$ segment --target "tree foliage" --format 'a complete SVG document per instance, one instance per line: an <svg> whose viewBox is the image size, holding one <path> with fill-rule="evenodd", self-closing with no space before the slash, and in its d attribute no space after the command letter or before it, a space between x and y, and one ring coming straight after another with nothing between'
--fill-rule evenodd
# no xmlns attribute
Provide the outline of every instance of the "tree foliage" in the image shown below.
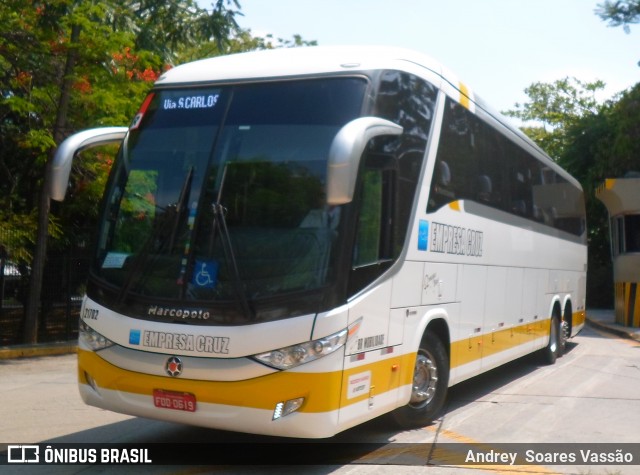
<svg viewBox="0 0 640 475"><path fill-rule="evenodd" d="M603 21L607 21L609 26L616 27L622 26L626 33L630 33L630 25L640 22L640 0L607 0L598 5L595 12Z"/></svg>
<svg viewBox="0 0 640 475"><path fill-rule="evenodd" d="M568 143L565 131L586 117L592 116L599 113L600 105L595 95L604 89L605 85L602 81L585 82L575 78L566 77L550 83L536 82L524 90L530 100L523 104L516 103L514 110L503 112L508 116L517 118L525 122L524 131L553 157L557 159L562 156Z"/></svg>
<svg viewBox="0 0 640 475"><path fill-rule="evenodd" d="M255 38L239 28L235 18L241 14L239 0L214 0L210 8L204 9L194 0L3 0L0 4L0 249L25 266L31 261L31 285L27 307L27 343L34 339L34 314L38 306L48 235L59 239L53 243L84 242L97 214L98 204L111 163L113 151L93 150L74 162L66 203L57 208L53 217L49 213L48 180L53 154L58 144L71 133L90 127L127 124L151 86L164 70L186 60L239 51L272 47L270 38ZM298 37L284 46L311 44Z"/></svg>
<svg viewBox="0 0 640 475"><path fill-rule="evenodd" d="M0 4L0 210L3 230L23 237L33 233L34 220L29 218L38 207L38 197L43 184L45 166L55 146L66 136L75 131L92 126L127 124L150 86L164 69L172 66L184 48L211 42L219 46L225 44L239 29L235 19L240 7L236 0L216 0L211 12L201 8L192 0L157 1L105 0L101 1L61 0L40 1L6 0ZM95 182L103 179L109 159L99 155L93 155L74 166L72 191L83 198L63 210L60 224L66 237L84 225L70 216L93 216L96 208ZM12 254L25 258L30 254L31 244L27 239L14 240L1 242Z"/></svg>
<svg viewBox="0 0 640 475"><path fill-rule="evenodd" d="M525 90L530 100L524 104L516 104L516 109L505 114L535 123L522 129L562 166L580 181L585 191L589 234L588 304L592 306L611 306L613 293L612 286L612 273L608 237L608 214L603 204L595 198L596 189L607 178L623 177L629 172L640 171L640 84L609 101L602 103L596 100L595 94L605 86L601 81L588 83L566 78L552 83L536 83Z"/></svg>

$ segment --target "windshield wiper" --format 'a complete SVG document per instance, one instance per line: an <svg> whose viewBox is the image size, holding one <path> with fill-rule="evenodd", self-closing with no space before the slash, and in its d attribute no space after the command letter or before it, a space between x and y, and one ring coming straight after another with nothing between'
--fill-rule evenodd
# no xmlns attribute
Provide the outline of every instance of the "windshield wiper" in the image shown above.
<svg viewBox="0 0 640 475"><path fill-rule="evenodd" d="M222 239L223 249L228 266L230 266L233 274L234 286L244 314L248 320L255 320L256 315L250 305L244 288L231 238L226 221L226 208L221 204L221 200L227 171L228 164L225 164L221 181L220 187L218 191L217 201L212 204L213 217L212 234L210 244L212 248L215 239L216 229L219 228Z"/></svg>
<svg viewBox="0 0 640 475"><path fill-rule="evenodd" d="M191 166L183 184L179 198L179 199L176 205L176 213L171 235L169 249L169 253L173 249L179 226L180 221L186 210L189 199L194 171L194 166Z"/></svg>
<svg viewBox="0 0 640 475"><path fill-rule="evenodd" d="M164 215L162 221L157 225L155 230L150 234L142 246L140 251L134 258L130 268L127 274L118 298L118 303L122 304L134 283L139 281L142 271L150 253L153 243L168 230L170 224L172 224L169 242L168 252L170 253L174 246L177 233L181 219L186 209L189 198L194 170L193 165L189 170L181 188L181 192L177 203L173 206L168 206L164 210ZM174 216L169 215L169 210L174 210Z"/></svg>

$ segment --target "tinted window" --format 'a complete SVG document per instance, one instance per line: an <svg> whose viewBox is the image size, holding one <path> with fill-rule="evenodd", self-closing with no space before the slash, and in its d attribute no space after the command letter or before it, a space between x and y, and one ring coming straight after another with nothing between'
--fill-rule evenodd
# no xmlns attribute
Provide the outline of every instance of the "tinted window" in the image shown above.
<svg viewBox="0 0 640 475"><path fill-rule="evenodd" d="M617 216L611 219L613 246L614 255L629 253L640 253L640 215L628 215L624 216Z"/></svg>
<svg viewBox="0 0 640 475"><path fill-rule="evenodd" d="M142 107L116 163L107 196L94 273L115 288L119 286L118 305L125 305L127 299L174 299L178 301L222 302L229 309L229 316L217 311L215 318L237 324L239 303L247 307L246 301L265 300L288 293L287 304L255 318L274 319L317 311L310 296L320 296L335 278L335 251L342 242L341 207L327 207L325 193L328 154L333 138L343 125L361 115L368 82L363 76L233 85L216 88L192 88L161 90L152 93ZM294 291L301 295L296 306L290 296Z"/></svg>
<svg viewBox="0 0 640 475"><path fill-rule="evenodd" d="M451 202L458 200L469 200L554 227L581 237L585 229L584 204L582 191L564 178L546 164L524 150L459 104L447 97L440 140L427 211L432 212Z"/></svg>
<svg viewBox="0 0 640 475"><path fill-rule="evenodd" d="M362 160L359 188L355 201L358 207L356 238L353 254L353 270L350 283L350 292L353 293L361 289L380 275L398 258L404 246L418 183L421 176L423 162L431 127L437 90L433 85L413 75L396 71L386 71L381 75L372 115L389 120L403 127L403 135L396 137L377 137Z"/></svg>

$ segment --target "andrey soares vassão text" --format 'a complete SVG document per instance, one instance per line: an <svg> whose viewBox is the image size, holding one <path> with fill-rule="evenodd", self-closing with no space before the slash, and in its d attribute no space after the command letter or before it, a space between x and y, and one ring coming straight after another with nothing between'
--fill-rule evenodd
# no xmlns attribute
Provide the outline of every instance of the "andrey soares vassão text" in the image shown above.
<svg viewBox="0 0 640 475"><path fill-rule="evenodd" d="M640 463L636 458L633 453L619 449L603 451L584 448L575 450L541 451L530 449L519 451L508 451L492 450L484 451L469 449L464 460L466 464L506 464L510 465L527 464L620 464L627 465Z"/></svg>

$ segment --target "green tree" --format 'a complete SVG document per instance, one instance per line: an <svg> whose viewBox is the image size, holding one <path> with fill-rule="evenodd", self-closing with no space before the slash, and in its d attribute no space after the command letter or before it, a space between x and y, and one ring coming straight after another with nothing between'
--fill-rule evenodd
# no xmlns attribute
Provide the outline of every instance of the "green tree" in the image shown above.
<svg viewBox="0 0 640 475"><path fill-rule="evenodd" d="M515 103L515 110L504 111L505 115L517 118L524 122L523 130L556 160L562 156L568 143L565 131L586 117L592 116L599 113L601 105L595 95L604 89L605 83L599 80L591 82L584 82L574 78L566 77L550 83L536 82L526 88L525 92L530 99L524 104Z"/></svg>
<svg viewBox="0 0 640 475"><path fill-rule="evenodd" d="M253 36L250 30L242 30L235 33L225 44L221 45L216 42L205 42L181 48L177 56L178 63L183 63L209 57L259 50L294 47L315 46L318 42L305 40L299 35L295 35L290 39L275 38L269 34L263 37Z"/></svg>
<svg viewBox="0 0 640 475"><path fill-rule="evenodd" d="M589 266L588 281L588 304L593 307L611 306L613 296L611 263L608 238L608 214L603 204L595 198L596 189L606 178L621 177L632 171L640 171L640 84L609 101L600 104L594 96L605 85L599 81L591 83L565 79L551 83L536 83L526 90L530 100L526 103L516 105L517 109L505 114L524 120L533 122L537 125L522 128L524 132L550 153L555 160L581 182L585 192L588 223Z"/></svg>
<svg viewBox="0 0 640 475"><path fill-rule="evenodd" d="M234 0L217 0L210 12L200 8L193 0L148 1L112 0L89 2L78 0L58 0L42 1L6 0L0 4L0 172L1 244L14 254L26 259L33 230L37 229L31 267L31 283L25 321L25 341L34 343L48 233L59 229L49 213L48 181L52 157L56 146L71 132L89 126L127 123L137 105L164 66L172 64L179 48L202 41L213 41L223 44L237 28L234 16L239 13L239 3ZM89 181L99 173L99 165L85 165L74 175ZM10 234L19 238L6 239L1 236Z"/></svg>
<svg viewBox="0 0 640 475"><path fill-rule="evenodd" d="M640 172L640 84L618 96L616 100L606 103L597 115L586 117L566 131L568 146L559 162L581 181L585 190L589 223L589 278L592 306L611 306L613 294L612 284L613 280L610 252L608 214L604 205L595 198L596 189L608 178L623 177L632 172ZM603 296L602 288L610 289Z"/></svg>
<svg viewBox="0 0 640 475"><path fill-rule="evenodd" d="M630 25L640 22L640 0L607 0L599 5L598 3L595 13L604 21L608 21L609 26L616 27L622 26L626 33L630 33Z"/></svg>

